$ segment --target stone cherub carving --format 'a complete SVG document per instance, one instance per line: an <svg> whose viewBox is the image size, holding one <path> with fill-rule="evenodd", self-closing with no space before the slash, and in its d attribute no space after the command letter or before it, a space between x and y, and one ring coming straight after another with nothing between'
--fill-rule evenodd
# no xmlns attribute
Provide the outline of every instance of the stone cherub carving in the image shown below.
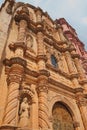
<svg viewBox="0 0 87 130"><path fill-rule="evenodd" d="M30 115L30 108L27 97L24 97L20 106L19 115L20 115L20 119L19 126L22 127L27 127L28 125L28 123Z"/></svg>

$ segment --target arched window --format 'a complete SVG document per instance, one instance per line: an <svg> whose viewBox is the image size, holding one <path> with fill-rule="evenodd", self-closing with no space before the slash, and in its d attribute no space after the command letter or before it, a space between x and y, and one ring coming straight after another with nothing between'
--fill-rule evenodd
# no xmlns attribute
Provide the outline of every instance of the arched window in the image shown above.
<svg viewBox="0 0 87 130"><path fill-rule="evenodd" d="M51 55L51 62L54 67L58 67L58 65L56 57L53 55Z"/></svg>
<svg viewBox="0 0 87 130"><path fill-rule="evenodd" d="M73 121L72 116L68 109L67 108L65 104L64 106L64 104L60 102L56 102L53 107L52 113L53 119L53 126L52 124L53 130L75 130L74 126L73 125Z"/></svg>

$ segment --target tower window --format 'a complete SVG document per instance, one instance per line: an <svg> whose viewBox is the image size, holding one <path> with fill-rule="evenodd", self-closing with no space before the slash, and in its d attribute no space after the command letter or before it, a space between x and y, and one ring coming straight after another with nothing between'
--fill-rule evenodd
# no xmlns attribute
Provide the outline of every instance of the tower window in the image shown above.
<svg viewBox="0 0 87 130"><path fill-rule="evenodd" d="M53 55L51 55L51 62L54 67L57 67L58 66L56 57Z"/></svg>

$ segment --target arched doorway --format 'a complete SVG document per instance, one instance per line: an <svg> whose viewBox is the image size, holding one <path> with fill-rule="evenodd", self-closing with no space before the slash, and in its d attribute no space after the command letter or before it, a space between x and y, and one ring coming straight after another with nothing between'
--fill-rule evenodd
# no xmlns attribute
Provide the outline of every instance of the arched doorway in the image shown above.
<svg viewBox="0 0 87 130"><path fill-rule="evenodd" d="M56 102L53 107L52 111L53 121L53 126L52 124L53 130L75 130L74 126L73 125L73 121L72 116L69 110L66 106L66 105L61 102Z"/></svg>

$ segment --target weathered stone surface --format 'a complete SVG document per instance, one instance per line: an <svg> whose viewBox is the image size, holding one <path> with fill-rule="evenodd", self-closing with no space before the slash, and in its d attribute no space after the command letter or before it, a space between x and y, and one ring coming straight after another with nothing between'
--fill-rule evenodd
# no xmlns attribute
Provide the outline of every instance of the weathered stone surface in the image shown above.
<svg viewBox="0 0 87 130"><path fill-rule="evenodd" d="M20 2L18 3L14 3L14 0L6 0L4 4L0 10L0 57L1 61L0 63L1 67L0 68L0 129L3 130L61 130L59 129L66 130L87 130L87 85L87 75L84 69L83 64L84 63L86 69L86 51L82 48L81 50L81 42L79 47L79 44L77 43L78 47L74 45L76 45L76 35L75 30L72 30L73 36L71 41L71 33L69 29L73 27L68 28L68 23L63 19L57 20L54 22L47 13L45 13L39 8L37 8L29 4L25 4ZM83 53L84 53L83 59L79 59L81 58ZM65 35L70 39L68 41L65 36Z"/></svg>

